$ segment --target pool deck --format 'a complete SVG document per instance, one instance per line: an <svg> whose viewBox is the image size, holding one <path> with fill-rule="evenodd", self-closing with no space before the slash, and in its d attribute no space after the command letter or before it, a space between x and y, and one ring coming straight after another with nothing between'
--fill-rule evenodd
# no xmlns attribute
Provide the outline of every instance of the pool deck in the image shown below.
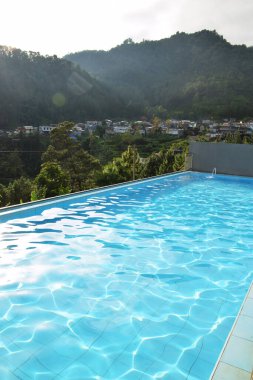
<svg viewBox="0 0 253 380"><path fill-rule="evenodd" d="M252 283L246 296L239 313L233 326L219 358L212 374L209 380L253 380L253 283Z"/></svg>

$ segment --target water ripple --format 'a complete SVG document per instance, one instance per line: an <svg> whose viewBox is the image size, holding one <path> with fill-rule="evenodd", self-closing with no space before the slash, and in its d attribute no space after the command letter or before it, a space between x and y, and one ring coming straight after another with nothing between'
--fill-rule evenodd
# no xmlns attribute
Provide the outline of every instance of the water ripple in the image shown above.
<svg viewBox="0 0 253 380"><path fill-rule="evenodd" d="M67 380L84 378L89 379L164 379L183 380L208 379L253 276L253 213L250 206L253 200L253 181L221 176L210 179L204 174L193 173L170 177L104 192L61 201L55 208L54 203L4 217L1 223L0 242L1 255L0 260L0 379L52 379Z"/></svg>

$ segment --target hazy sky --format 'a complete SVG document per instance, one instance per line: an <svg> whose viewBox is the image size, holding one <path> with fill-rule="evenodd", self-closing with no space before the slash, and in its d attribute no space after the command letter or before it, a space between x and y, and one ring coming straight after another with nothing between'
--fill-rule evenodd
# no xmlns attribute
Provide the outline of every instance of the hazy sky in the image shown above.
<svg viewBox="0 0 253 380"><path fill-rule="evenodd" d="M7 45L27 50L39 51L44 54L56 54L61 56L67 53L88 49L109 49L119 44L129 37L136 41L140 41L144 39L158 39L168 37L179 31L192 32L204 29L214 29L225 37L230 43L253 45L253 0L0 0L1 21L0 26L0 45Z"/></svg>

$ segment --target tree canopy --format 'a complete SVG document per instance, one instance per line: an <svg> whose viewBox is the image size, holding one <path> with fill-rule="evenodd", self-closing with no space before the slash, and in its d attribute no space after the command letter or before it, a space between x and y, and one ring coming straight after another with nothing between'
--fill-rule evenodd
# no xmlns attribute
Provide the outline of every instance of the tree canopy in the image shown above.
<svg viewBox="0 0 253 380"><path fill-rule="evenodd" d="M72 122L64 122L51 132L50 140L50 144L47 150L42 156L42 160L44 163L57 162L60 166L69 176L70 180L70 184L72 191L78 191L90 188L94 185L94 180L95 172L100 168L100 164L98 160L83 149L80 143L76 138L72 138L70 133L74 125Z"/></svg>
<svg viewBox="0 0 253 380"><path fill-rule="evenodd" d="M65 194L71 191L70 183L70 179L68 173L63 170L60 165L56 162L52 161L53 162L47 162L42 164L41 171L35 179L34 183L35 187L32 193L32 200L56 196Z"/></svg>

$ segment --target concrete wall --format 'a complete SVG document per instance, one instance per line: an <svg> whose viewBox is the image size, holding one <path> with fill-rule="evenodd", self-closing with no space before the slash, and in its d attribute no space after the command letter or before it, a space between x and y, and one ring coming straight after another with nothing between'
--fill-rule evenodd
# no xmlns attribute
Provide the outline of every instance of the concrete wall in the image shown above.
<svg viewBox="0 0 253 380"><path fill-rule="evenodd" d="M253 145L245 144L212 143L202 142L192 142L190 145L189 152L192 159L192 171L209 172L210 174L215 167L217 172L217 173L247 176L253 177Z"/></svg>

